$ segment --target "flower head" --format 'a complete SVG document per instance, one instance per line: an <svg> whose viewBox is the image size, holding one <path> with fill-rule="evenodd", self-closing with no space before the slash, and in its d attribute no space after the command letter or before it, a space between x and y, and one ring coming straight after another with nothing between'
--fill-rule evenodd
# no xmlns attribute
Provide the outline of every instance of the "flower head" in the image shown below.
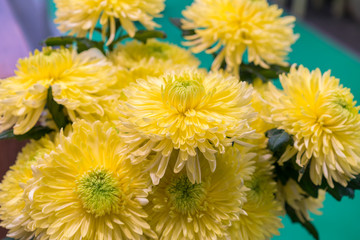
<svg viewBox="0 0 360 240"><path fill-rule="evenodd" d="M91 38L98 21L101 24L103 37L105 37L108 29L110 29L110 35L108 41L109 44L114 40L117 29L116 28L116 21L120 22L122 27L126 30L128 34L132 37L134 36L137 29L134 22L139 22L148 29L153 29L159 26L153 20L154 17L159 17L161 12L165 7L164 0L131 0L133 1L123 0L55 0L57 9L55 23L59 24L59 30L62 32L66 32L70 31L69 35L76 35L79 37L85 37L88 32Z"/></svg>
<svg viewBox="0 0 360 240"><path fill-rule="evenodd" d="M49 153L54 150L58 141L55 138L55 136L50 136L46 135L46 136L37 141L33 140L24 147L17 157L16 163L9 170L4 177L4 179L0 185L0 212L1 226L5 228L9 229L8 236L17 239L30 239L34 236L35 232L30 230L26 227L26 221L29 217L26 211L24 211L25 206L24 189L28 181L33 177L32 166L36 166L39 159L43 158L44 155Z"/></svg>
<svg viewBox="0 0 360 240"><path fill-rule="evenodd" d="M167 72L176 71L186 68L192 67L195 68L199 66L199 61L190 52L175 45L158 41L154 39L150 39L145 44L137 41L130 41L123 45L118 45L114 51L110 53L108 57L117 68L118 82L116 86L117 89L121 89L140 78L145 79L148 77L158 77Z"/></svg>
<svg viewBox="0 0 360 240"><path fill-rule="evenodd" d="M168 74L161 77L144 80L139 80L124 90L128 100L122 107L122 113L126 116L121 120L120 131L123 138L127 145L127 151L131 160L135 164L142 162L147 162L153 182L157 184L159 180L165 173L171 153L175 150L179 150L174 170L177 174L185 167L189 178L192 183L201 183L201 171L199 163L199 155L203 155L208 161L213 172L217 166L216 153L224 153L225 147L231 145L234 141L243 144L242 140L257 137L248 124L253 119L255 114L249 105L251 98L251 88L244 82L240 82L234 77L225 77L219 73L211 73L207 75L193 70L185 70L179 73Z"/></svg>
<svg viewBox="0 0 360 240"><path fill-rule="evenodd" d="M55 102L65 106L68 115L73 122L78 118L84 118L90 120L101 118L106 115L107 107L113 99L118 97L111 92L109 87L113 85L116 81L111 64L107 62L105 57L98 51L93 49L77 54L75 50L61 48L59 49L44 48L41 52L37 50L27 58L20 59L18 63L18 68L15 72L15 76L2 80L0 84L0 133L14 125L14 134L24 134L33 127L39 119L45 107L48 94L48 88L52 86L52 92Z"/></svg>
<svg viewBox="0 0 360 240"><path fill-rule="evenodd" d="M288 65L285 61L291 45L296 41L297 37L293 32L293 23L296 19L291 16L282 17L282 10L275 5L269 6L266 0L224 0L220 1L216 0L195 0L195 2L182 13L186 19L182 21L182 28L188 30L195 30L195 34L187 37L187 45L192 46L192 51L196 53L206 50L209 54L220 50L213 64L213 69L218 69L225 58L227 66L227 70L238 74L243 55L246 50L248 51L248 61L267 68L269 64Z"/></svg>
<svg viewBox="0 0 360 240"><path fill-rule="evenodd" d="M279 201L275 200L275 194L277 190L276 182L274 181L273 170L271 155L267 150L261 149L251 150L257 152L255 159L255 172L251 175L251 179L245 181L245 185L249 190L246 194L247 201L243 204L243 208L247 214L240 216L238 221L234 221L228 231L231 239L252 240L260 240L269 239L274 235L279 235L278 229L282 227L280 216L282 212L282 207Z"/></svg>
<svg viewBox="0 0 360 240"><path fill-rule="evenodd" d="M26 194L29 198L27 206L31 220L28 226L34 229L44 229L49 239L138 239L144 234L156 238L145 219L147 215L141 206L147 203L147 198L150 182L147 174L143 174L141 168L132 166L129 161L124 159L119 153L123 145L114 128L110 127L107 123L103 124L98 121L91 124L82 120L73 124L73 133L66 137L61 133L60 138L60 145L51 153L45 156L44 161L39 163L36 173L26 190Z"/></svg>
<svg viewBox="0 0 360 240"><path fill-rule="evenodd" d="M339 85L339 80L331 76L329 71L322 75L319 68L312 72L300 65L298 69L293 65L289 74L280 76L280 80L284 90L280 91L273 87L269 99L272 105L272 113L271 117L274 124L293 136L294 140L294 148L297 152L296 161L298 165L310 168L310 177L314 184L320 185L324 176L329 184L333 188L333 180L345 186L350 179L356 174L360 174L360 119L359 110L349 89Z"/></svg>
<svg viewBox="0 0 360 240"><path fill-rule="evenodd" d="M165 176L161 179L159 185L153 187L153 191L149 196L149 203L146 207L152 228L156 231L160 239L168 240L173 239L187 239L191 240L210 239L221 239L227 235L226 230L231 223L239 219L239 215L244 213L241 207L245 200L245 193L247 189L243 187L243 176L248 177L252 172L252 164L250 155L241 155L233 148L228 155L216 154L219 163L214 173L210 169L205 158L200 155L200 164L202 168L202 179L201 183L191 183L184 170L176 175L171 169L167 169ZM176 154L172 153L170 165L174 164L176 160Z"/></svg>

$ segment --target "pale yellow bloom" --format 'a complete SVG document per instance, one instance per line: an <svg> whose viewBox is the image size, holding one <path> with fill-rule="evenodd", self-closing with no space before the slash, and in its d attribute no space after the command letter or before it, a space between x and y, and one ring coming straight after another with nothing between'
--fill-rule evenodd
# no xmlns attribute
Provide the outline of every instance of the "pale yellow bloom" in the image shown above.
<svg viewBox="0 0 360 240"><path fill-rule="evenodd" d="M24 188L29 180L33 177L32 166L36 166L39 159L43 158L44 155L49 153L54 150L58 142L53 135L49 137L48 135L35 142L34 139L24 147L17 157L16 163L9 170L4 177L4 179L0 185L0 212L1 226L5 228L9 229L8 236L9 237L17 239L30 239L34 236L35 232L30 230L26 227L26 222L29 218L28 213L24 211L25 205L24 192Z"/></svg>
<svg viewBox="0 0 360 240"><path fill-rule="evenodd" d="M294 149L288 148L286 156L282 161L289 159L292 155L297 154L296 161L300 167L310 167L310 177L314 184L320 185L324 176L329 184L332 188L334 181L346 186L348 181L356 175L360 173L360 119L359 110L349 89L339 85L339 79L331 76L329 71L322 75L319 68L312 72L300 65L298 69L293 65L289 74L284 74L279 77L284 91L279 91L273 85L269 99L273 107L271 117L274 124L293 136L294 142Z"/></svg>
<svg viewBox="0 0 360 240"><path fill-rule="evenodd" d="M118 45L114 51L110 53L108 57L117 69L118 82L115 88L117 89L121 89L140 78L145 79L148 77L158 77L167 72L176 71L190 67L195 68L199 66L199 60L194 57L190 52L175 45L164 42L161 42L154 39L150 39L145 44L137 41L131 41L124 44Z"/></svg>
<svg viewBox="0 0 360 240"><path fill-rule="evenodd" d="M250 189L246 194L247 201L242 205L247 215L240 215L239 221L234 221L228 231L231 239L252 240L264 240L269 239L274 235L279 235L278 229L282 227L281 220L279 217L282 213L282 207L280 202L275 199L275 194L277 190L276 182L274 180L273 168L272 163L273 162L272 157L268 150L255 148L251 150L257 153L254 159L256 168L250 179L245 182L245 186Z"/></svg>
<svg viewBox="0 0 360 240"><path fill-rule="evenodd" d="M94 121L96 119L103 118L107 112L112 112L107 109L111 102L118 97L109 88L116 83L116 78L113 71L113 67L99 51L94 48L79 54L74 50L61 48L61 49L44 48L41 52L37 50L27 58L19 60L15 76L5 79L0 82L0 132L8 129L14 126L14 134L24 134L33 127L39 119L45 107L48 93L48 89L51 85L54 99L57 103L65 106L66 112L73 122L78 118L83 118Z"/></svg>
<svg viewBox="0 0 360 240"><path fill-rule="evenodd" d="M122 27L126 30L128 34L132 37L134 36L137 29L134 22L139 22L148 29L153 29L160 26L153 21L153 17L161 17L160 12L162 12L165 7L164 0L81 0L54 0L57 8L55 23L59 24L58 28L60 31L65 33L69 31L69 35L76 35L79 37L85 37L89 32L91 39L98 21L102 27L102 34L105 39L107 29L111 32L107 43L110 43L114 40L117 29L116 28L116 21L120 22Z"/></svg>
<svg viewBox="0 0 360 240"><path fill-rule="evenodd" d="M212 239L221 239L227 236L227 229L234 221L238 220L240 214L245 214L242 208L245 198L245 193L247 190L243 185L243 176L247 177L252 174L253 168L252 155L242 155L235 149L229 149L229 154L222 155L218 153L216 156L218 164L215 173L210 169L206 159L202 156L199 157L202 170L201 183L191 183L188 178L185 169L176 175L169 167L164 176L160 181L159 185L153 187L153 191L149 196L149 203L146 207L152 228L156 231L160 239L166 240L179 239L199 240ZM176 154L174 150L169 164L172 166L176 163Z"/></svg>
<svg viewBox="0 0 360 240"><path fill-rule="evenodd" d="M186 19L182 21L182 28L188 30L195 29L195 34L185 38L189 40L186 45L192 46L192 51L196 53L206 50L210 54L220 50L213 64L213 69L218 69L221 65L223 60L226 60L227 70L237 74L239 73L239 66L242 61L243 54L247 49L248 55L248 61L267 68L269 64L287 65L286 59L292 45L296 40L298 36L293 33L293 29L295 18L291 16L281 17L283 11L275 5L269 6L266 0L195 0L193 4L182 12Z"/></svg>
<svg viewBox="0 0 360 240"><path fill-rule="evenodd" d="M144 162L148 165L153 182L157 184L165 173L171 153L175 150L179 150L176 163L173 172L178 173L185 167L191 183L201 182L201 171L198 158L203 155L208 161L213 172L217 166L216 153L224 154L226 146L230 146L234 142L246 144L242 141L258 137L248 125L253 119L255 114L249 104L251 100L252 88L244 82L240 82L234 77L225 77L219 73L206 74L192 70L185 70L179 73L168 74L161 77L144 80L138 80L124 91L129 100L121 106L121 112L126 116L121 120L120 129L121 135L127 144L127 151L131 160L135 164Z"/></svg>
<svg viewBox="0 0 360 240"><path fill-rule="evenodd" d="M119 154L123 146L122 142L118 135L116 130L107 123L103 124L98 121L91 124L82 120L73 124L73 132L67 137L60 133L60 145L52 152L44 157L44 161L40 161L38 166L34 171L34 177L24 191L28 198L26 206L31 217L28 227L32 230L42 231L41 239L139 239L144 234L156 238L145 219L147 215L143 209L142 205L146 204L150 180L147 174L143 174L140 167L134 167Z"/></svg>
<svg viewBox="0 0 360 240"><path fill-rule="evenodd" d="M304 222L307 221L312 221L312 220L309 214L310 212L314 214L321 215L322 213L318 209L323 207L323 202L325 199L325 191L320 188L318 198L310 197L305 191L304 192L294 179L289 179L285 186L279 182L278 185L279 188L278 195L279 200L283 202L283 204L287 203L290 207L294 209L296 214L300 221Z"/></svg>

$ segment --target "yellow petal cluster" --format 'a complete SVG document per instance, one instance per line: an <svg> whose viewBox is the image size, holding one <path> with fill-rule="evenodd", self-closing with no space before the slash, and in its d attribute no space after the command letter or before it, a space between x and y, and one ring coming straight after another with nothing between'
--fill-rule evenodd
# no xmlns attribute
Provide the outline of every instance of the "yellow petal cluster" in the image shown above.
<svg viewBox="0 0 360 240"><path fill-rule="evenodd" d="M147 203L147 198L150 180L147 174L143 174L140 167L134 167L119 154L123 146L116 130L107 123L103 124L98 121L91 124L82 120L73 124L73 132L67 137L60 133L60 145L40 162L31 181L25 191L26 196L28 197L27 206L31 220L28 225L32 230L44 231L37 238L46 239L138 239L143 235L148 235L152 238L157 238L145 219L147 215L143 209L142 205Z"/></svg>
<svg viewBox="0 0 360 240"><path fill-rule="evenodd" d="M216 156L218 163L216 170L213 173L204 157L200 155L200 163L202 170L201 183L191 183L188 178L185 169L176 175L169 167L158 185L154 186L149 198L149 203L146 208L149 214L150 224L162 240L181 239L197 240L210 239L224 239L227 235L227 229L234 221L238 220L240 214L245 214L241 207L246 199L244 194L247 190L243 185L243 176L246 178L251 175L254 169L251 154L243 155L234 148L228 150L225 155L217 154ZM176 160L176 155L173 151L169 165L173 166Z"/></svg>
<svg viewBox="0 0 360 240"><path fill-rule="evenodd" d="M167 72L176 71L190 67L195 68L199 66L199 60L197 59L188 51L175 45L164 42L161 42L154 39L150 39L145 44L137 41L132 41L117 46L115 50L109 54L108 58L114 65L117 69L118 82L115 88L117 89L121 89L140 78L145 79L148 77L159 77Z"/></svg>
<svg viewBox="0 0 360 240"><path fill-rule="evenodd" d="M195 34L185 38L189 40L186 45L192 46L192 51L196 53L206 50L206 53L210 53L219 52L213 64L213 69L219 69L224 59L226 62L227 70L238 74L243 55L246 50L248 54L248 61L267 68L269 64L287 65L286 60L288 54L291 46L296 40L298 36L293 33L293 25L295 18L291 16L282 17L283 11L275 5L269 6L266 0L195 0L193 4L183 11L183 14L186 19L182 21L184 30L195 30Z"/></svg>
<svg viewBox="0 0 360 240"><path fill-rule="evenodd" d="M234 142L246 144L242 141L258 137L249 126L255 115L249 104L252 96L252 88L244 82L240 82L234 77L226 77L219 73L213 73L207 74L193 70L185 70L179 73L172 73L156 78L149 77L146 81L141 79L123 91L128 98L127 102L121 105L121 112L125 115L119 126L122 137L127 144L126 149L133 164L145 162L148 166L153 181L156 185L165 173L171 154L175 150L180 150L173 170L176 174L185 168L190 181L200 183L201 179L201 173L199 157L204 156L208 161L213 172L217 166L216 153L224 154L226 146L230 146Z"/></svg>
<svg viewBox="0 0 360 240"><path fill-rule="evenodd" d="M115 39L117 22L118 20L121 25L131 37L133 37L137 29L134 22L139 22L148 29L153 29L160 26L153 21L153 17L159 17L165 7L164 0L110 0L54 0L57 8L55 23L59 24L58 29L64 33L69 32L70 35L76 35L79 37L84 37L89 33L91 38L98 22L102 27L102 34L104 39L108 30L110 33L108 43L110 43Z"/></svg>
<svg viewBox="0 0 360 240"><path fill-rule="evenodd" d="M68 115L73 122L78 118L93 120L101 118L106 115L107 109L113 99L118 98L108 88L117 82L112 66L106 59L98 49L91 49L79 54L74 50L62 48L58 49L45 48L41 51L37 50L27 58L19 60L15 76L2 80L0 84L0 132L8 129L14 126L14 134L24 134L33 127L39 119L45 107L48 93L48 88L52 86L52 92L54 99L57 103L65 106Z"/></svg>
<svg viewBox="0 0 360 240"><path fill-rule="evenodd" d="M268 99L272 101L272 113L271 118L274 124L288 133L293 135L296 161L300 167L310 167L310 177L314 184L320 185L321 183L324 176L329 184L332 188L334 181L346 186L348 181L356 175L360 173L360 121L359 108L353 98L354 98L349 89L339 84L339 80L331 75L330 71L323 74L317 69L311 72L306 68L302 66L297 67L293 66L289 74L279 76L284 91L279 91L274 86ZM288 154L287 160L292 155Z"/></svg>
<svg viewBox="0 0 360 240"><path fill-rule="evenodd" d="M246 194L247 201L243 204L243 210L247 213L240 216L238 221L234 221L229 229L229 233L230 239L253 240L264 240L269 239L274 235L279 235L278 229L282 227L281 220L279 217L282 213L283 209L281 203L274 198L277 191L277 186L274 178L272 160L272 155L266 149L256 149L258 148L250 150L257 153L253 160L255 163L255 171L250 178L245 181L245 185L249 190Z"/></svg>
<svg viewBox="0 0 360 240"><path fill-rule="evenodd" d="M295 180L289 179L287 183L283 186L279 181L278 186L279 190L277 196L279 200L283 202L283 204L287 204L294 209L297 216L302 222L308 221L312 221L312 220L309 214L310 212L314 214L320 215L322 214L318 209L323 207L323 202L325 199L325 190L320 189L318 194L318 198L311 197L304 191L301 188Z"/></svg>
<svg viewBox="0 0 360 240"><path fill-rule="evenodd" d="M24 189L27 183L33 176L32 167L37 165L38 160L42 158L46 154L48 154L55 149L58 140L54 141L55 135L46 136L37 141L33 140L25 146L19 154L18 154L16 162L5 175L0 187L0 212L1 226L9 230L8 236L17 239L30 239L34 236L35 232L28 229L26 225L26 221L29 217L27 212L24 210L25 206Z"/></svg>

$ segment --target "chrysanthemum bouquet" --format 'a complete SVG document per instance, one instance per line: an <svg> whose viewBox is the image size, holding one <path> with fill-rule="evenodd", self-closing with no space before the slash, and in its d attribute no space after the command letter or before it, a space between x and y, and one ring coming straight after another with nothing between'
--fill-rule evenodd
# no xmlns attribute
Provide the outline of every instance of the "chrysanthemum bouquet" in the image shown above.
<svg viewBox="0 0 360 240"><path fill-rule="evenodd" d="M280 217L287 213L293 221L301 224L318 240L318 234L311 222L309 213L319 213L326 191L338 200L344 196L353 197L355 190L360 188L360 115L352 94L329 72L311 71L300 65L288 66L287 56L298 36L293 32L294 17L284 16L282 10L264 0L196 0L182 12L185 19L170 19L183 31L184 43L194 53L205 52L215 57L210 70L198 69L200 62L187 50L155 38L166 38L165 33L153 29L157 26L152 18L159 17L164 7L164 0L54 0L57 6L56 23L67 36L47 38L44 48L19 61L14 76L0 81L0 138L31 139L19 154L16 162L6 174L0 186L0 213L1 225L9 230L8 236L17 239L191 239L195 240L208 239L265 240L275 235L282 226ZM281 89L275 87L272 81L280 78Z"/></svg>

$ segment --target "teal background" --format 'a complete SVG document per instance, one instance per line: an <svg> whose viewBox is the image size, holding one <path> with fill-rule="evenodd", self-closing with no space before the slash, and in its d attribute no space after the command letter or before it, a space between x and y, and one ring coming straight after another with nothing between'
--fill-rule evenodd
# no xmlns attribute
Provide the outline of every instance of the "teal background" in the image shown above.
<svg viewBox="0 0 360 240"><path fill-rule="evenodd" d="M291 53L289 62L293 63L302 64L312 70L318 67L323 71L332 70L332 75L341 79L341 83L346 87L350 88L356 99L360 98L360 60L349 51L333 42L328 38L320 34L306 25L298 22L295 28L295 32L300 34L300 38L293 46L293 52ZM344 198L340 203L327 194L322 211L324 215L318 216L313 216L314 224L317 228L319 232L321 240L360 240L359 222L360 212L360 196L356 196L354 200ZM156 21L163 26L161 30L165 31L168 36L167 41L180 45L183 40L180 31L170 23L169 17L181 17L181 12L186 6L191 4L193 0L167 0L163 18ZM298 224L292 224L288 217L283 217L284 228L280 230L280 236L273 237L273 240L309 240L314 239ZM211 65L212 57L204 53L196 55L202 62L201 66L207 68ZM53 15L54 7L52 4L51 8ZM355 194L359 195L359 191Z"/></svg>

